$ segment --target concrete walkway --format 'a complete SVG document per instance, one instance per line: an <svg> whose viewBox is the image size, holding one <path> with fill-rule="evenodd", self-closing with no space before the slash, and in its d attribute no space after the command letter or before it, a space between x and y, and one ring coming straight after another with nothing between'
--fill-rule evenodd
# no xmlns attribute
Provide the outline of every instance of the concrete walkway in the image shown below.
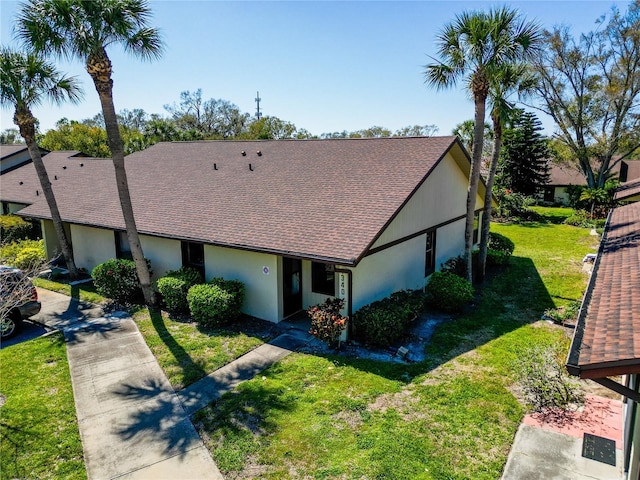
<svg viewBox="0 0 640 480"><path fill-rule="evenodd" d="M39 289L42 311L34 320L64 331L79 427L83 448L88 479L223 479L221 475L190 420L190 415L233 388L242 381L247 380L309 341L304 332L282 335L270 344L265 344L176 394L142 337L132 319L122 312L106 314L97 306L80 302L61 294Z"/></svg>
<svg viewBox="0 0 640 480"><path fill-rule="evenodd" d="M526 415L516 434L502 477L503 480L620 480L623 474L622 443L622 402L589 395L585 401L585 406L580 411L556 416L542 416L538 414ZM582 456L584 436L585 433L615 441L615 466Z"/></svg>

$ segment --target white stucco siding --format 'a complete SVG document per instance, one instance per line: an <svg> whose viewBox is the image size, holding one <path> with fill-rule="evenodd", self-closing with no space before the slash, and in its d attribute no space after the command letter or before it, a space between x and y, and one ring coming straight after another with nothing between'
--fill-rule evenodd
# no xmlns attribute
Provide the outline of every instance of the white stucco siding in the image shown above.
<svg viewBox="0 0 640 480"><path fill-rule="evenodd" d="M354 312L365 305L388 296L392 293L404 289L421 289L424 285L424 264L426 240L425 234L417 237L364 258L356 267L352 269L353 275L352 307Z"/></svg>
<svg viewBox="0 0 640 480"><path fill-rule="evenodd" d="M466 200L468 180L450 153L449 152L440 162L422 185L378 239L372 247L384 245L430 227L446 222L466 214ZM478 195L475 209L481 208L483 204L482 197Z"/></svg>
<svg viewBox="0 0 640 480"><path fill-rule="evenodd" d="M554 194L554 202L565 205L569 205L569 196L567 191L567 187L555 187Z"/></svg>
<svg viewBox="0 0 640 480"><path fill-rule="evenodd" d="M71 225L71 238L75 262L77 267L86 269L90 272L95 266L108 260L116 257L114 232L112 230L102 229L78 225Z"/></svg>
<svg viewBox="0 0 640 480"><path fill-rule="evenodd" d="M207 280L217 277L221 277L231 280L239 280L245 284L246 296L242 311L247 314L267 321L276 322L280 321L279 310L279 292L278 257L273 255L214 246L204 245L205 269Z"/></svg>
<svg viewBox="0 0 640 480"><path fill-rule="evenodd" d="M177 240L143 235L140 235L140 239L145 258L150 261L153 272L153 278L157 279L165 275L167 271L179 269L182 265L181 241Z"/></svg>

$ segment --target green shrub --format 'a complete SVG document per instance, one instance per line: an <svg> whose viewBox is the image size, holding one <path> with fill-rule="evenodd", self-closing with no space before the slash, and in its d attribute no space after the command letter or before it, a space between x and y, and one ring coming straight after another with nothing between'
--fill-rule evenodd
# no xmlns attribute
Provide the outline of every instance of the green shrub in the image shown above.
<svg viewBox="0 0 640 480"><path fill-rule="evenodd" d="M331 347L339 346L339 342L340 336L347 326L348 317L343 316L340 311L344 306L344 300L337 298L328 298L324 303L310 307L307 312L311 320L310 334L323 341Z"/></svg>
<svg viewBox="0 0 640 480"><path fill-rule="evenodd" d="M0 238L2 239L2 243L10 243L17 242L21 240L29 239L33 240L38 238L38 233L33 224L16 215L0 215Z"/></svg>
<svg viewBox="0 0 640 480"><path fill-rule="evenodd" d="M232 320L232 311L233 295L214 284L209 283L207 284L198 284L193 286L188 290L187 297L190 312L194 320L203 327L208 328L213 328L227 324Z"/></svg>
<svg viewBox="0 0 640 480"><path fill-rule="evenodd" d="M519 375L519 380L526 398L535 411L543 412L549 409L554 409L558 408L565 409L581 404L585 398L577 379L569 376L564 366L564 358L566 350L560 346L546 348L539 346L529 348L520 358L514 369Z"/></svg>
<svg viewBox="0 0 640 480"><path fill-rule="evenodd" d="M431 277L427 285L426 290L428 297L430 303L440 309L449 312L459 311L468 303L473 299L474 293L473 287L469 281L449 272L435 272Z"/></svg>
<svg viewBox="0 0 640 480"><path fill-rule="evenodd" d="M420 291L405 290L395 293L388 297L365 306L355 312L353 319L353 326L354 334L369 344L380 346L390 346L405 336L407 332L412 319L424 309L424 297Z"/></svg>
<svg viewBox="0 0 640 480"><path fill-rule="evenodd" d="M506 236L493 232L489 232L489 238L487 256L487 265L504 265L508 263L509 259L513 252L515 247L514 243Z"/></svg>
<svg viewBox="0 0 640 480"><path fill-rule="evenodd" d="M467 265L465 260L463 256L457 256L449 259L441 265L440 272L445 272L452 273L462 278L466 278L467 274Z"/></svg>
<svg viewBox="0 0 640 480"><path fill-rule="evenodd" d="M168 310L176 313L187 312L189 308L187 300L187 294L190 287L203 282L200 272L192 268L182 267L180 269L167 272L165 276L161 278L157 281L157 288L164 300L166 306Z"/></svg>
<svg viewBox="0 0 640 480"><path fill-rule="evenodd" d="M23 269L27 268L30 263L37 261L38 264L43 264L46 260L46 254L43 240L20 240L0 247L0 263Z"/></svg>
<svg viewBox="0 0 640 480"><path fill-rule="evenodd" d="M586 228L594 228L594 222L590 219L589 215L586 211L582 210L576 210L572 215L565 219L563 223L568 225Z"/></svg>
<svg viewBox="0 0 640 480"><path fill-rule="evenodd" d="M235 280L226 280L221 277L216 277L209 281L210 284L215 285L231 295L231 299L229 307L230 308L229 313L230 321L234 321L238 319L241 313L242 306L245 298L245 286L241 281Z"/></svg>
<svg viewBox="0 0 640 480"><path fill-rule="evenodd" d="M129 304L134 303L140 300L142 294L136 270L134 261L126 259L110 259L94 268L91 274L96 289L99 294L123 304Z"/></svg>

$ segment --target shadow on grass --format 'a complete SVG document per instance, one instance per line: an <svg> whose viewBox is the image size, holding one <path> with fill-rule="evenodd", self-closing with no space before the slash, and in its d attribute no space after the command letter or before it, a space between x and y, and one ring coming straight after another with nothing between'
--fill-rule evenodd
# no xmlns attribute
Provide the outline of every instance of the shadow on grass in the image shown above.
<svg viewBox="0 0 640 480"><path fill-rule="evenodd" d="M457 356L461 355L523 326L538 321L545 310L556 307L531 258L511 257L508 267L495 270L489 274L483 285L478 287L474 304L465 311L451 320L439 324L429 342L425 345L426 361L410 364L395 363L336 355L323 355L341 365L346 365L393 380L408 383L417 375L427 373Z"/></svg>
<svg viewBox="0 0 640 480"><path fill-rule="evenodd" d="M177 342L166 326L161 310L156 308L150 308L148 309L152 324L161 340L167 347L179 363L184 372L185 382L191 383L196 380L205 376L208 374L199 363L193 360L185 348Z"/></svg>

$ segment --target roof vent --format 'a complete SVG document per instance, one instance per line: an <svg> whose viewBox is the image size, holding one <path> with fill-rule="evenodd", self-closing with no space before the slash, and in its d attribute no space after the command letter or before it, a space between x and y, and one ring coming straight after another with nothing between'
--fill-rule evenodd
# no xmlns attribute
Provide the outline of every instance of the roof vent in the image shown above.
<svg viewBox="0 0 640 480"><path fill-rule="evenodd" d="M36 190L36 196L39 196L39 192L40 191Z"/></svg>
<svg viewBox="0 0 640 480"><path fill-rule="evenodd" d="M250 162L249 166L249 170L251 171L254 171L252 164Z"/></svg>
<svg viewBox="0 0 640 480"><path fill-rule="evenodd" d="M65 169L68 168L66 166L66 165L61 168Z"/></svg>
<svg viewBox="0 0 640 480"><path fill-rule="evenodd" d="M57 180L58 179L57 175L54 175L54 179Z"/></svg>
<svg viewBox="0 0 640 480"><path fill-rule="evenodd" d="M20 180L19 185L23 185L24 183L25 182L21 181Z"/></svg>
<svg viewBox="0 0 640 480"><path fill-rule="evenodd" d="M246 156L246 151L242 150L244 151L241 151L241 155L244 156Z"/></svg>
<svg viewBox="0 0 640 480"><path fill-rule="evenodd" d="M217 165L215 162L213 165L213 169L216 170L218 170Z"/></svg>
<svg viewBox="0 0 640 480"><path fill-rule="evenodd" d="M83 167L84 165L84 163L80 163L80 167Z"/></svg>
<svg viewBox="0 0 640 480"><path fill-rule="evenodd" d="M258 156L262 156L262 152L259 150L256 152Z"/></svg>

